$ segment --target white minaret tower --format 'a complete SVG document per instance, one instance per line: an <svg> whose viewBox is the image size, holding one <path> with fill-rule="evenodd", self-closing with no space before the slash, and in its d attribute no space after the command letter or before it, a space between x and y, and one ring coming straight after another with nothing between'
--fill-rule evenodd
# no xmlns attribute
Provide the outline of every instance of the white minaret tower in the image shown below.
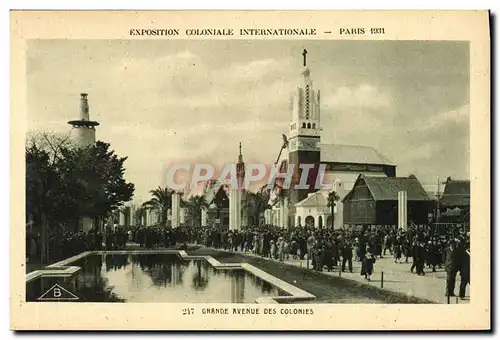
<svg viewBox="0 0 500 340"><path fill-rule="evenodd" d="M311 77L311 72L307 64L307 50L304 49L302 54L303 62L300 72L300 78L298 86L291 96L291 119L289 129L289 144L288 148L289 154L289 164L295 167L290 194L290 202L292 207L305 198L310 193L316 191L314 187L320 163L321 163L320 152L321 131L320 122L320 91L314 89ZM308 171L308 175L306 183L310 189L294 188L299 182L301 175L301 170L298 165L312 165L313 167Z"/></svg>
<svg viewBox="0 0 500 340"><path fill-rule="evenodd" d="M84 148L94 144L96 139L95 134L95 127L100 124L96 121L91 121L89 115L89 108L87 96L89 96L85 93L82 93L80 100L80 116L78 120L74 120L67 122L72 126L75 133L74 136L75 141L79 148ZM81 226L84 231L88 231L92 229L94 225L93 220L88 217L83 217L80 222ZM121 218L122 213L120 213Z"/></svg>
<svg viewBox="0 0 500 340"><path fill-rule="evenodd" d="M89 96L85 93L82 93L80 100L80 116L78 120L74 120L67 122L72 126L75 131L75 139L78 146L82 147L86 147L95 143L96 138L95 135L95 127L100 124L96 121L91 121L89 114L89 108L87 96Z"/></svg>
<svg viewBox="0 0 500 340"><path fill-rule="evenodd" d="M311 73L306 61L307 50L303 50L303 66L300 72L301 78L301 83L291 95L291 111L292 115L289 128L290 149L293 151L300 149L300 142L314 140L321 136L320 119L320 91L313 88L313 83L311 77ZM312 139L307 137L313 137Z"/></svg>

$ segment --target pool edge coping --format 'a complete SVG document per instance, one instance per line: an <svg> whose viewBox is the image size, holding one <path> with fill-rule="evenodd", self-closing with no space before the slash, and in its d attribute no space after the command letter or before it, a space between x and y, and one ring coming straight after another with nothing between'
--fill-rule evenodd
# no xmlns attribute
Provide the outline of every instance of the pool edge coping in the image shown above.
<svg viewBox="0 0 500 340"><path fill-rule="evenodd" d="M315 300L315 296L264 271L246 262L236 263L221 263L216 259L209 255L188 255L185 250L165 249L159 249L157 250L115 250L107 251L103 250L97 251L86 251L71 257L26 274L26 283L27 283L39 277L48 276L71 276L81 268L77 266L70 266L69 264L90 255L104 255L108 254L112 255L145 254L170 254L179 256L184 260L205 260L216 269L223 270L242 269L263 280L273 285L279 289L290 295L288 296L278 296L274 297L262 296L256 299L255 302L260 304L265 303L277 303L281 302L288 303L296 301L302 301Z"/></svg>

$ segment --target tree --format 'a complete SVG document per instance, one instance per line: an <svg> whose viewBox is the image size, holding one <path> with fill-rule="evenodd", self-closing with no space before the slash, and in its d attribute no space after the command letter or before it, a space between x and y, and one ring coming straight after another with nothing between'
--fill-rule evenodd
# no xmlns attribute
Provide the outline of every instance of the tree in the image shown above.
<svg viewBox="0 0 500 340"><path fill-rule="evenodd" d="M76 229L80 220L83 216L95 218L105 218L109 213L132 197L134 190L134 184L125 182L123 165L126 158L120 158L109 149L109 143L98 142L93 145L83 148L76 147L66 138L55 135L37 133L29 136L26 147L26 216L33 221L40 231L41 245L40 259L42 264L49 262L49 253L48 244L49 234L52 230L55 237L59 237L58 229L66 230L72 226Z"/></svg>
<svg viewBox="0 0 500 340"><path fill-rule="evenodd" d="M187 202L187 206L193 219L193 224L201 227L201 217L202 209L208 209L209 205L206 201L204 196L202 195L194 195L189 198ZM199 222L199 224L196 223Z"/></svg>
<svg viewBox="0 0 500 340"><path fill-rule="evenodd" d="M83 169L88 172L87 179L87 190L94 195L90 205L86 207L86 212L87 216L96 217L104 217L110 212L115 210L120 207L126 202L131 200L135 189L134 184L125 182L124 175L125 170L124 163L128 157L118 157L113 150L109 150L110 144L98 141L87 150L89 157L80 159L88 162L84 164Z"/></svg>
<svg viewBox="0 0 500 340"><path fill-rule="evenodd" d="M334 221L335 217L334 213L334 209L337 203L340 199L340 198L336 192L336 191L332 190L334 191L329 192L327 202L328 207L332 208L331 209L332 223L332 229L334 229Z"/></svg>
<svg viewBox="0 0 500 340"><path fill-rule="evenodd" d="M163 188L159 186L158 188L150 191L150 193L154 197L149 200L143 204L143 207L147 209L155 209L160 212L160 222L161 226L166 226L167 221L168 217L168 211L172 206L172 195L174 192L174 190L167 187Z"/></svg>

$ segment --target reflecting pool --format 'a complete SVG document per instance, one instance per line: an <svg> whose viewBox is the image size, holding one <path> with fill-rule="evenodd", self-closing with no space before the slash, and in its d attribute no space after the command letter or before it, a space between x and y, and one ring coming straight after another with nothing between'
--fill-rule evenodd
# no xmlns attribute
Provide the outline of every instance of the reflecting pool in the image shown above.
<svg viewBox="0 0 500 340"><path fill-rule="evenodd" d="M205 260L184 260L175 255L167 254L141 254L115 255L90 255L68 265L82 267L79 271L70 277L40 277L26 284L26 301L35 301L47 291L56 284L78 297L78 301L85 302L164 302L211 303L253 303L260 296L284 296L288 294L269 283L241 269L221 270L215 269Z"/></svg>

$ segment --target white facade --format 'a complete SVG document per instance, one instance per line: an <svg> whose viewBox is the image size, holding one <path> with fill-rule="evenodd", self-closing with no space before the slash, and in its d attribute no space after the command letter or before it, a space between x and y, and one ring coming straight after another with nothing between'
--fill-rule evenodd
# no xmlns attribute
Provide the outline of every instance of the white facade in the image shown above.
<svg viewBox="0 0 500 340"><path fill-rule="evenodd" d="M313 226L316 228L322 227L326 227L328 219L331 215L331 209L327 205L327 192L320 191L320 192L313 193L309 194L307 198L296 204L295 224L303 226Z"/></svg>
<svg viewBox="0 0 500 340"><path fill-rule="evenodd" d="M291 94L291 110L292 118L289 125L289 134L288 134L290 142L289 147L289 151L294 151L302 147L308 147L299 143L309 141L309 140L302 138L302 141L298 136L321 137L320 118L320 90L316 91L313 86L309 68L305 66L301 71L302 81L303 83ZM315 142L319 143L319 139L314 139ZM319 144L315 147L319 148Z"/></svg>
<svg viewBox="0 0 500 340"><path fill-rule="evenodd" d="M242 211L241 206L241 202L242 190L238 188L231 188L229 196L229 230L241 230L242 225L241 216Z"/></svg>
<svg viewBox="0 0 500 340"><path fill-rule="evenodd" d="M172 228L178 228L180 225L180 194L178 193L173 193L172 196L172 205L171 222Z"/></svg>

